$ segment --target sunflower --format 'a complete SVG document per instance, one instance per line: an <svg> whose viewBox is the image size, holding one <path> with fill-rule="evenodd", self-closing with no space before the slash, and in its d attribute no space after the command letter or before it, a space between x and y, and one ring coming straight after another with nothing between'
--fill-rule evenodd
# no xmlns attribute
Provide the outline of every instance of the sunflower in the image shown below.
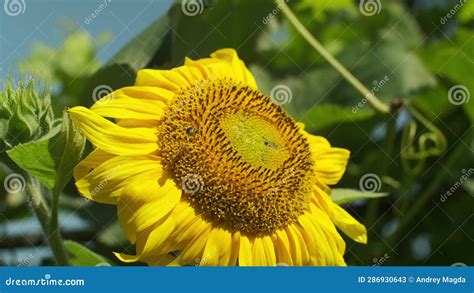
<svg viewBox="0 0 474 293"><path fill-rule="evenodd" d="M135 85L117 90L94 104L91 108L75 107L69 110L72 119L95 148L74 170L77 188L82 195L97 202L116 205L119 220L128 238L136 247L136 255L116 254L121 261L130 262L141 261L153 265L273 266L278 265L346 265L343 258L345 244L336 227L356 241L367 243L366 228L329 198L330 186L336 184L343 175L349 156L349 151L331 146L325 138L309 134L274 102L259 90L253 76L233 49L222 49L212 53L211 57L197 60L185 59L184 65L170 70L143 69L138 72Z"/></svg>

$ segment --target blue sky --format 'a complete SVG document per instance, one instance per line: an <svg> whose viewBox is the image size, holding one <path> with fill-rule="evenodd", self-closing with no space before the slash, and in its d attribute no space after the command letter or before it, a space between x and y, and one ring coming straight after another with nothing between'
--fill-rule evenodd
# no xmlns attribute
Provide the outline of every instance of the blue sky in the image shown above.
<svg viewBox="0 0 474 293"><path fill-rule="evenodd" d="M0 11L0 74L3 78L7 72L11 71L16 75L16 64L19 59L29 56L32 46L35 42L41 42L57 46L61 44L66 35L65 30L61 28L60 24L64 19L87 31L92 37L96 38L103 32L112 32L111 42L107 43L105 51L98 56L104 61L108 59L137 34L143 30L157 18L167 12L173 0L0 0L2 7ZM95 14L99 11L93 20L90 14Z"/></svg>

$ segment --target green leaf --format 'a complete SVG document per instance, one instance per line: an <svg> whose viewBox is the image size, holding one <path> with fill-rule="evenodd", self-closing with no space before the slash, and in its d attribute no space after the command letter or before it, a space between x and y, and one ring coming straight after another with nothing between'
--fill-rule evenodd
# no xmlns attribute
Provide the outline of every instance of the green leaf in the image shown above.
<svg viewBox="0 0 474 293"><path fill-rule="evenodd" d="M200 13L193 16L186 15L181 7L181 3L177 3L170 10L170 14L173 29L172 36L171 65L182 64L186 56L194 59L207 57L210 53L222 48L235 48L238 52L240 56L247 64L259 58L255 51L257 38L261 35L265 20L265 17L275 17L273 10L277 10L276 5L271 1L258 1L258 6L254 0L217 0L217 1L199 1L200 5ZM207 4L211 2L211 6Z"/></svg>
<svg viewBox="0 0 474 293"><path fill-rule="evenodd" d="M7 152L8 155L19 167L28 172L37 178L46 186L50 189L54 188L56 175L54 155L49 152L49 148L51 141L46 138L42 139L24 144L19 144ZM57 133L59 132L59 127L52 130Z"/></svg>
<svg viewBox="0 0 474 293"><path fill-rule="evenodd" d="M427 89L413 98L413 102L424 114L428 116L429 120L435 120L443 117L451 112L455 109L455 106L449 102L448 95L448 91L441 87Z"/></svg>
<svg viewBox="0 0 474 293"><path fill-rule="evenodd" d="M64 110L61 127L61 132L56 136L52 138L52 148L50 149L50 153L55 155L55 168L56 174L54 190L56 194L59 194L64 188L72 176L73 169L81 158L85 145L85 138L70 118L68 113Z"/></svg>
<svg viewBox="0 0 474 293"><path fill-rule="evenodd" d="M452 40L445 40L434 42L428 47L423 49L419 52L425 63L431 70L441 77L449 80L459 87L462 86L462 89L457 89L453 87L454 92L459 94L459 105L463 104L466 112L472 121L474 121L474 103L469 101L471 96L474 95L474 80L471 73L474 72L474 62L472 62L472 56L474 56L474 38L472 38L474 31L461 29ZM449 99L447 94L444 99Z"/></svg>
<svg viewBox="0 0 474 293"><path fill-rule="evenodd" d="M464 5L463 5L461 10L459 14L459 19L461 23L466 23L472 21L474 18L474 1L465 1Z"/></svg>
<svg viewBox="0 0 474 293"><path fill-rule="evenodd" d="M97 241L102 244L106 245L110 247L119 247L122 245L126 244L128 241L119 222L118 221L114 221L114 222L103 229L100 232L97 236Z"/></svg>
<svg viewBox="0 0 474 293"><path fill-rule="evenodd" d="M142 32L135 37L128 43L109 61L108 65L119 64L125 64L136 71L146 66L152 59L155 54L167 38L167 35L170 31L169 17L165 15L154 22Z"/></svg>
<svg viewBox="0 0 474 293"><path fill-rule="evenodd" d="M389 193L380 192L368 193L363 192L359 190L340 188L335 188L337 189L332 189L331 195L330 196L333 201L338 204L343 204L363 199L371 199L384 197L388 195Z"/></svg>
<svg viewBox="0 0 474 293"><path fill-rule="evenodd" d="M350 13L355 14L358 12L354 1L350 0L322 0L318 1L310 0L303 0L296 5L296 10L312 9L314 18L316 21L325 20L326 16L329 12L339 11L343 10Z"/></svg>
<svg viewBox="0 0 474 293"><path fill-rule="evenodd" d="M313 131L317 131L326 128L333 127L345 122L356 122L372 118L376 114L374 110L370 108L371 106L366 103L364 105L361 101L360 107L346 108L337 105L329 104L319 105L315 107L306 113L305 117L305 121L311 121L306 124L307 129ZM363 107L366 109L361 109Z"/></svg>
<svg viewBox="0 0 474 293"><path fill-rule="evenodd" d="M338 58L362 83L384 102L389 102L397 98L402 98L411 95L421 89L427 87L435 85L436 81L415 54L399 45L392 43L382 43L373 48L365 44L355 44L341 54ZM330 94L354 102L363 98L347 81L344 81Z"/></svg>
<svg viewBox="0 0 474 293"><path fill-rule="evenodd" d="M45 185L50 189L54 189L58 193L62 190L72 176L72 169L80 160L85 144L85 139L80 133L69 118L66 112L65 112L60 126L55 127L51 132L39 140L24 144L20 144L7 152L10 158L21 168L35 176Z"/></svg>
<svg viewBox="0 0 474 293"><path fill-rule="evenodd" d="M68 241L64 241L65 248L66 248L70 255L70 263L74 266L111 266L107 259L92 251L80 244L76 242L67 240Z"/></svg>
<svg viewBox="0 0 474 293"><path fill-rule="evenodd" d="M133 85L135 81L137 71L147 66L151 63L155 65L160 65L170 59L169 54L164 53L169 46L170 32L171 27L168 16L164 15L154 22L142 32L135 37L129 42L106 64L91 76L81 93L81 97L87 97L81 101L81 104L86 106L91 104L100 97L93 97L98 88L106 88L110 90L115 90L127 86Z"/></svg>

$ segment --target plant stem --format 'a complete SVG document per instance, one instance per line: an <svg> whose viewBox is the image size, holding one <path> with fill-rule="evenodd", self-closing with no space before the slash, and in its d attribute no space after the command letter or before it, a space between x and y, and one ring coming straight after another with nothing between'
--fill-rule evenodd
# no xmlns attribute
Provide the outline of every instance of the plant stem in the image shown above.
<svg viewBox="0 0 474 293"><path fill-rule="evenodd" d="M32 176L28 175L28 184L27 182L28 194L30 197L32 206L43 229L54 256L58 264L63 266L68 265L68 260L65 248L64 248L58 227L57 206L59 205L53 203L53 208L51 213L41 193L41 186L37 179Z"/></svg>
<svg viewBox="0 0 474 293"><path fill-rule="evenodd" d="M48 229L49 219L49 209L45 202L43 197L40 192L40 188L38 183L36 179L31 176L28 176L27 184L27 188L28 192L26 193L30 196L31 205L45 233Z"/></svg>
<svg viewBox="0 0 474 293"><path fill-rule="evenodd" d="M327 51L324 47L302 24L283 0L275 0L275 2L280 8L288 19L302 36L306 39L306 41L328 61L340 74L358 90L376 110L382 113L389 113L389 106L380 101L372 92L368 89L350 72L338 61L333 57L331 53Z"/></svg>
<svg viewBox="0 0 474 293"><path fill-rule="evenodd" d="M385 125L387 130L386 133L386 138L384 142L383 147L384 152L390 156L392 156L394 149L397 131L396 133L396 117L387 117L388 120ZM366 221L368 225L372 226L376 220L375 219L379 209L380 205L381 199L374 199L369 202L367 208L367 214ZM389 173L388 166L380 164L377 171L379 171L377 175L381 178Z"/></svg>
<svg viewBox="0 0 474 293"><path fill-rule="evenodd" d="M56 259L58 260L58 264L63 265L68 265L68 259L66 251L64 247L60 231L58 219L59 196L59 192L55 189L53 189L52 200L52 208L51 213L50 224L49 229L51 242L57 245L56 250L57 250Z"/></svg>
<svg viewBox="0 0 474 293"><path fill-rule="evenodd" d="M445 164L442 165L445 167L440 169L433 180L430 180L431 183L416 200L410 207L409 211L404 216L400 218L400 222L398 227L396 231L390 237L387 242L390 247L394 246L400 237L400 236L408 226L414 219L427 202L440 186L443 182L447 172L445 170L450 170L455 163L459 162L464 152L464 146L461 142L456 147L451 153Z"/></svg>

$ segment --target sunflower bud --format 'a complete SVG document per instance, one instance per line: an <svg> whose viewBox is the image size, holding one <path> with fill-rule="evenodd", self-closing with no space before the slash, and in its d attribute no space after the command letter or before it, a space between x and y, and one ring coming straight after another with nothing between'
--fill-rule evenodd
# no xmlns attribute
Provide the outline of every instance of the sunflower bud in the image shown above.
<svg viewBox="0 0 474 293"><path fill-rule="evenodd" d="M33 141L49 133L54 122L50 96L49 92L44 89L39 93L35 87L35 83L33 77L29 76L21 79L18 83L13 83L11 77L8 80L4 90L0 95L0 149L4 150L9 149L18 144Z"/></svg>

